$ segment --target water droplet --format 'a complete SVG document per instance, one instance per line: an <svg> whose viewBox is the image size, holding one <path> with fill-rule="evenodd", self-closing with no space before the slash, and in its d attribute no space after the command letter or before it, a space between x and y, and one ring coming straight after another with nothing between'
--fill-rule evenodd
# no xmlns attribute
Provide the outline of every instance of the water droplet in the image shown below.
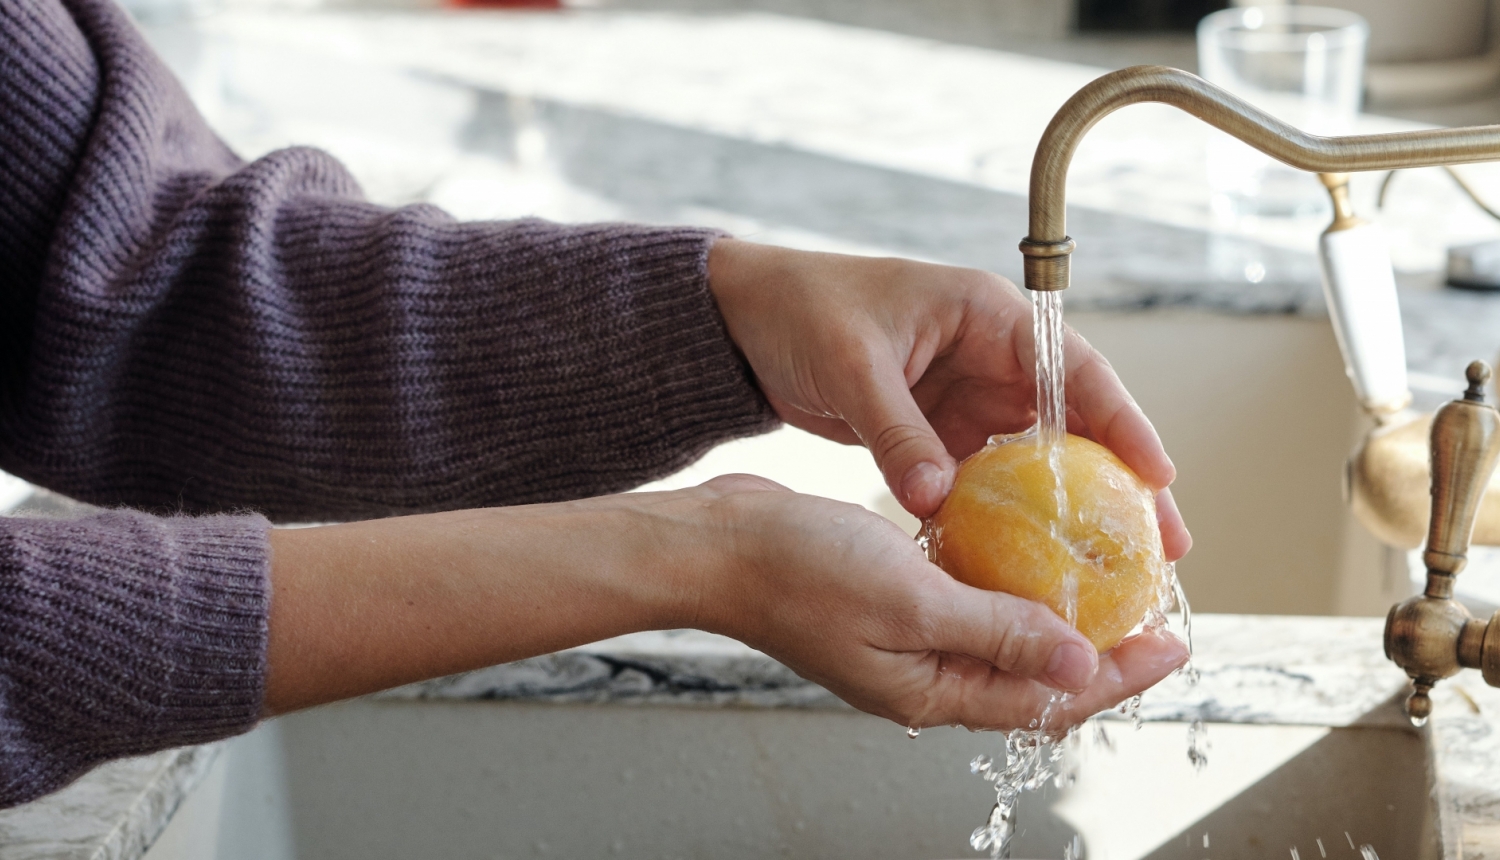
<svg viewBox="0 0 1500 860"><path fill-rule="evenodd" d="M1296 847L1292 847L1290 850L1291 860L1300 860L1300 856Z"/></svg>
<svg viewBox="0 0 1500 860"><path fill-rule="evenodd" d="M1357 850L1355 844L1350 835L1349 832L1345 831L1345 836L1351 850Z"/></svg>
<svg viewBox="0 0 1500 860"><path fill-rule="evenodd" d="M991 769L993 762L989 755L980 754L973 759L970 764L970 770L971 774L979 774L983 772L987 772Z"/></svg>
<svg viewBox="0 0 1500 860"><path fill-rule="evenodd" d="M1373 846L1368 844L1363 844L1358 849L1361 855L1362 860L1380 860Z"/></svg>
<svg viewBox="0 0 1500 860"><path fill-rule="evenodd" d="M1419 728L1425 726L1428 721L1428 718L1424 716L1412 716L1409 718L1412 725Z"/></svg>
<svg viewBox="0 0 1500 860"><path fill-rule="evenodd" d="M1320 857L1324 858L1328 857L1327 856L1326 850L1320 838L1318 838L1315 840L1318 847L1320 853Z"/></svg>
<svg viewBox="0 0 1500 860"><path fill-rule="evenodd" d="M844 517L840 516L832 516L832 522L838 525L843 525L846 521Z"/></svg>
<svg viewBox="0 0 1500 860"><path fill-rule="evenodd" d="M1190 724L1187 735L1188 747L1187 753L1188 759L1196 771L1201 772L1208 764L1208 750L1211 746L1208 740L1206 726L1202 720L1195 720Z"/></svg>
<svg viewBox="0 0 1500 860"><path fill-rule="evenodd" d="M1203 834L1203 847L1206 848L1210 847L1210 837L1208 833Z"/></svg>
<svg viewBox="0 0 1500 860"><path fill-rule="evenodd" d="M919 737L921 729L917 727L908 727L906 734L909 739L915 739Z"/></svg>

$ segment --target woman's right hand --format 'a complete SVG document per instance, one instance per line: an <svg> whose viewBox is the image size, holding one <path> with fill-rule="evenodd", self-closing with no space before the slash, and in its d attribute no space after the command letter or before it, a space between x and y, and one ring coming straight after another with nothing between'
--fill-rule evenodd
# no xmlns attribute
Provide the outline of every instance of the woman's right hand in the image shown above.
<svg viewBox="0 0 1500 860"><path fill-rule="evenodd" d="M702 493L712 532L725 550L724 563L704 581L689 622L694 626L731 636L771 655L860 709L911 727L954 724L976 729L1005 729L1033 726L1056 691L1075 693L1048 718L1049 728L1071 725L1147 689L1182 665L1189 656L1182 642L1168 633L1146 633L1127 640L1101 657L1085 638L1042 604L965 586L928 561L918 545L891 522L858 506L794 493L768 479L733 474L715 479L690 492Z"/></svg>

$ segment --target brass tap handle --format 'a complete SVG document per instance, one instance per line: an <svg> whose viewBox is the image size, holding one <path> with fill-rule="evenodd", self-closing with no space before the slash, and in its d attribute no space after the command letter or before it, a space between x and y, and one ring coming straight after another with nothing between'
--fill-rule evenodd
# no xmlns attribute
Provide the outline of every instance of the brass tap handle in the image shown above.
<svg viewBox="0 0 1500 860"><path fill-rule="evenodd" d="M1468 387L1462 399L1451 401L1440 409L1434 419L1431 434L1431 474L1432 512L1423 560L1429 571L1454 576L1463 569L1479 504L1500 452L1500 415L1485 403L1483 389L1492 372L1483 361L1474 361L1466 368Z"/></svg>
<svg viewBox="0 0 1500 860"><path fill-rule="evenodd" d="M1413 679L1413 691L1405 706L1414 723L1423 724L1432 710L1429 692L1438 681L1455 674L1462 668L1480 668L1486 683L1500 687L1500 612L1488 622L1477 621L1453 598L1455 577L1464 567L1479 503L1500 455L1500 414L1484 402L1483 387L1491 376L1489 367L1479 360L1467 367L1468 388L1462 399L1449 402L1435 415L1431 432L1431 483L1432 511L1424 560L1428 572L1425 592L1392 608L1385 628L1385 653Z"/></svg>

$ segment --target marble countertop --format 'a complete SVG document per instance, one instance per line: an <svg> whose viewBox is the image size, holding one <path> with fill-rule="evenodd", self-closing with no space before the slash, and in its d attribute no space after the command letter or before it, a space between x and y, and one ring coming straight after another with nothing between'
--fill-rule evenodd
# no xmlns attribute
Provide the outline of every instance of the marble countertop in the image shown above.
<svg viewBox="0 0 1500 860"><path fill-rule="evenodd" d="M1383 728L1414 731L1399 707L1409 689L1406 676L1384 657L1381 642L1384 619L1214 615L1194 617L1195 665L1201 675L1196 685L1177 674L1146 693L1139 713L1143 720ZM733 640L695 631L670 631L626 636L547 656L412 685L379 694L383 699L414 701L464 700L723 707L843 708L849 707L767 656ZM1479 859L1500 850L1500 691L1486 686L1475 671L1467 670L1439 685L1434 694L1434 715L1424 730L1432 747L1447 857ZM1102 718L1125 719L1113 710Z"/></svg>
<svg viewBox="0 0 1500 860"><path fill-rule="evenodd" d="M167 751L105 764L63 790L21 807L0 812L0 857L4 860L137 860L149 849L181 804L203 778L219 752L216 744Z"/></svg>

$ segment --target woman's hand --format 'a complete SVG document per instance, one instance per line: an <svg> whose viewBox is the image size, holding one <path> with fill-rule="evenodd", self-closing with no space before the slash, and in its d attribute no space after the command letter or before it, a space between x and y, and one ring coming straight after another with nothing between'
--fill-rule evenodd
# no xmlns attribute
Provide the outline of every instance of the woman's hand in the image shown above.
<svg viewBox="0 0 1500 860"><path fill-rule="evenodd" d="M1147 688L1186 660L1186 649L1172 636L1142 635L1099 658L1088 641L1042 605L961 585L929 562L914 542L888 521L857 506L792 493L763 479L730 475L681 491L619 495L567 503L465 511L272 532L272 591L265 710L275 714L427 678L529 657L639 630L693 626L729 635L759 648L862 709L910 726L957 723L981 729L1026 726L1040 714L1054 688L1078 692L1056 716L1072 723Z"/></svg>
<svg viewBox="0 0 1500 860"><path fill-rule="evenodd" d="M731 552L726 568L705 583L691 625L734 637L766 652L860 709L912 727L957 724L976 729L1008 729L1033 725L1057 690L1075 693L1048 717L1051 729L1069 726L1147 689L1184 663L1188 655L1183 643L1169 634L1146 633L1127 640L1100 658L1088 640L1041 604L960 584L928 561L918 545L891 522L858 506L797 494L764 479L736 474L718 478L698 488L720 540Z"/></svg>
<svg viewBox="0 0 1500 860"><path fill-rule="evenodd" d="M745 353L767 397L785 422L837 441L868 446L895 497L916 517L931 516L950 490L957 461L980 448L991 434L1024 430L1036 421L1031 303L1007 280L984 272L908 261L804 252L721 238L709 253L710 282L734 342ZM1070 329L1065 344L1069 431L1105 444L1156 490L1165 552L1172 561L1186 553L1192 542L1166 488L1176 475L1155 431L1105 359Z"/></svg>

